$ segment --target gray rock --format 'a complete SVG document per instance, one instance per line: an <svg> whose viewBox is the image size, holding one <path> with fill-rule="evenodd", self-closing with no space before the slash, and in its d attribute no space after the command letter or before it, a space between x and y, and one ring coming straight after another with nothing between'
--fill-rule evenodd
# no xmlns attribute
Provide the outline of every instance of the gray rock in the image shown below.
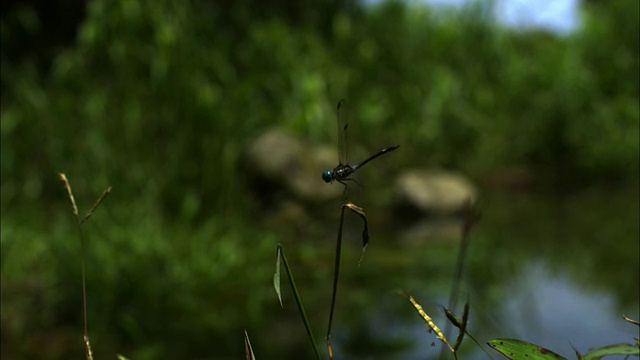
<svg viewBox="0 0 640 360"><path fill-rule="evenodd" d="M464 212L470 202L474 204L477 199L477 191L474 185L465 177L457 173L446 171L431 171L419 169L413 169L400 175L396 182L397 206L413 214L404 214L419 218L428 215L455 215Z"/></svg>
<svg viewBox="0 0 640 360"><path fill-rule="evenodd" d="M403 231L398 236L405 243L427 240L432 241L458 241L471 214L469 206L475 204L477 197L477 191L474 185L465 177L457 173L446 171L431 171L420 169L414 169L401 174L395 184L397 196L394 213L396 222Z"/></svg>
<svg viewBox="0 0 640 360"><path fill-rule="evenodd" d="M274 196L284 195L288 199L299 199L311 202L323 201L338 196L343 191L342 186L331 185L325 184L321 177L323 170L334 167L337 155L328 148L317 147L313 148L308 144L294 137L277 130L271 130L258 137L246 152L246 171L250 185L256 194L272 202Z"/></svg>

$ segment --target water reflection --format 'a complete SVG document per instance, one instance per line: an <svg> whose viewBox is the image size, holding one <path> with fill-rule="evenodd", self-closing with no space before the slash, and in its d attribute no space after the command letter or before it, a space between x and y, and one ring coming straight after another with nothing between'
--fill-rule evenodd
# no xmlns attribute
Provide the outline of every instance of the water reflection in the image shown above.
<svg viewBox="0 0 640 360"><path fill-rule="evenodd" d="M572 345L584 354L590 348L620 343L633 343L633 337L638 335L638 328L622 320L621 314L616 312L616 301L612 293L596 292L577 287L568 277L550 273L543 262L535 262L526 266L526 270L509 284L507 291L514 295L507 298L505 302L492 310L493 325L483 329L472 325L472 332L484 342L490 339L500 337L522 339L545 347L569 359L576 357ZM373 321L370 325L376 329L386 329L377 335L383 338L410 338L414 340L413 348L405 352L397 352L393 358L414 359L427 359L437 357L439 348L443 345L431 334L427 334L425 325L416 318L409 327L406 323L388 323ZM480 351L467 340L465 359L486 359L487 355ZM625 312L637 320L638 309L628 308ZM367 359L380 358L367 356L363 357L354 356L358 359ZM478 316L472 316L472 324L478 320ZM444 319L440 318L438 323L444 323ZM431 346L434 341L437 347Z"/></svg>
<svg viewBox="0 0 640 360"><path fill-rule="evenodd" d="M639 330L622 319L623 314L635 319L639 319L638 300L638 189L634 188L591 190L567 196L531 194L490 194L485 198L482 222L474 233L468 256L462 299L468 296L471 302L470 331L483 343L494 338L515 338L539 344L568 358L576 358L572 346L584 353L591 348L619 343L632 343ZM455 242L430 240L423 243L403 243L375 242L369 247L365 266L356 273L347 273L343 280L342 304L344 308L337 314L339 325L335 328L336 346L347 359L423 359L436 358L442 345L397 292L400 287L410 291L440 326L447 321L438 313L437 305L446 305L455 258ZM468 338L460 356L465 359L487 359Z"/></svg>
<svg viewBox="0 0 640 360"><path fill-rule="evenodd" d="M509 286L509 292L515 294L506 301L503 322L509 322L510 334L503 334L542 345L568 358L574 358L575 354L571 346L572 345L584 354L589 348L621 343L632 343L633 337L638 335L638 328L621 319L622 314L617 311L617 301L613 293L580 288L565 275L554 274L547 270L548 266L542 262L535 262L528 265L526 271ZM638 319L638 309L629 308L624 311L634 318Z"/></svg>

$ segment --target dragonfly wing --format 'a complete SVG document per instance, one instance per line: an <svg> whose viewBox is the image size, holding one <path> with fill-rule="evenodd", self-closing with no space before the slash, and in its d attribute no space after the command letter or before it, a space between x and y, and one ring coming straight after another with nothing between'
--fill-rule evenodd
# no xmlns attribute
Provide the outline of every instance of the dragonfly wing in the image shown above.
<svg viewBox="0 0 640 360"><path fill-rule="evenodd" d="M348 156L347 137L347 133L348 123L345 116L343 106L346 100L342 99L338 102L337 109L337 130L338 138L339 164L344 165L348 164Z"/></svg>

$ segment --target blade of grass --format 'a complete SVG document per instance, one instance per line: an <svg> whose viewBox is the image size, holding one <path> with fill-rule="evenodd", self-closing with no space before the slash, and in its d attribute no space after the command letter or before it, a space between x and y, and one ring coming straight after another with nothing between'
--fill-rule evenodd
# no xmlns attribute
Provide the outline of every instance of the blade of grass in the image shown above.
<svg viewBox="0 0 640 360"><path fill-rule="evenodd" d="M359 207L352 203L347 203L342 206L343 212L345 206L360 217L364 224L363 228L362 237L363 242L362 245L361 256L358 263L358 268L359 268L363 259L366 248L368 244L369 239L368 226L368 221L363 209L363 208Z"/></svg>
<svg viewBox="0 0 640 360"><path fill-rule="evenodd" d="M295 280L292 273L285 255L281 244L277 244L278 249L277 254L281 257L294 295L295 300L304 323L307 334L312 346L317 359L319 360L320 358L319 352L315 343L313 333L301 300L299 293L295 284Z"/></svg>
<svg viewBox="0 0 640 360"><path fill-rule="evenodd" d="M330 340L331 336L331 332L333 316L334 312L336 299L337 295L337 289L339 277L340 265L341 252L342 238L342 232L344 220L344 205L341 211L341 215L339 225L339 229L337 237L336 246L336 253L334 263L334 275L332 293L332 298L330 308L329 321L327 333L326 338L326 342L330 359L333 359L333 353Z"/></svg>
<svg viewBox="0 0 640 360"><path fill-rule="evenodd" d="M457 351L460 346L465 334L468 320L469 310L469 304L470 303L466 302L464 308L463 314L462 321L459 328L459 332L458 336L454 345L454 349Z"/></svg>
<svg viewBox="0 0 640 360"><path fill-rule="evenodd" d="M332 291L332 297L330 309L328 329L327 331L326 340L330 360L333 359L333 353L331 343L331 334L332 324L335 307L339 277L342 240L342 236L344 221L345 208L346 208L357 214L364 221L364 226L362 236L363 242L362 253L358 265L359 267L363 258L365 250L369 240L368 225L368 221L363 209L352 203L346 203L341 206L341 213L336 244L336 253L334 263L334 275Z"/></svg>
<svg viewBox="0 0 640 360"><path fill-rule="evenodd" d="M460 329L462 327L462 323L455 314L448 309L443 307L441 307L446 316L451 322L452 324ZM464 333L478 345L489 358L493 360L493 358L491 355L479 341L474 337L472 335L465 326ZM467 311L468 301L465 305L465 311Z"/></svg>
<svg viewBox="0 0 640 360"><path fill-rule="evenodd" d="M632 318L627 317L624 315L623 314L623 319L626 321L636 325L640 326L640 322L636 320L630 319Z"/></svg>
<svg viewBox="0 0 640 360"><path fill-rule="evenodd" d="M73 215L75 216L81 242L81 262L83 305L84 333L83 339L85 344L86 358L90 360L94 360L93 359L88 332L87 308L85 264L85 243L82 230L82 224L78 215L78 210L69 181L64 173L59 173L59 176L64 185L71 203Z"/></svg>
<svg viewBox="0 0 640 360"><path fill-rule="evenodd" d="M640 355L640 350L638 347L631 344L615 344L613 345L605 346L593 349L588 353L583 355L584 360L598 360L606 356L622 355L629 356L634 356L636 357Z"/></svg>
<svg viewBox="0 0 640 360"><path fill-rule="evenodd" d="M274 285L274 288L277 294L278 299L282 308L283 308L283 304L281 292L280 279L280 263L281 247L279 244L277 248L276 261L276 269L274 275L273 281Z"/></svg>
<svg viewBox="0 0 640 360"><path fill-rule="evenodd" d="M452 312L456 312L456 307L458 300L460 285L462 278L464 263L466 259L466 254L470 241L470 234L473 227L480 218L480 214L476 207L476 206L472 199L468 199L466 204L464 222L462 227L461 240L454 273L452 287L449 299L448 307ZM448 336L450 333L450 323L446 323L444 329L444 333ZM444 359L445 357L444 347L439 354L439 359Z"/></svg>
<svg viewBox="0 0 640 360"><path fill-rule="evenodd" d="M85 343L86 357L89 360L93 360L93 359L88 332L87 307L86 284L85 257L85 242L82 229L83 224L92 214L100 203L104 200L111 190L111 185L106 189L98 199L82 220L80 220L77 206L72 191L70 183L64 173L59 173L60 179L63 183L72 206L72 212L76 219L81 243L81 256L82 278L83 309L84 327L84 334L83 338Z"/></svg>
<svg viewBox="0 0 640 360"><path fill-rule="evenodd" d="M246 360L256 360L248 335L247 331L245 329L244 332L245 348Z"/></svg>
<svg viewBox="0 0 640 360"><path fill-rule="evenodd" d="M461 282L466 254L470 240L470 234L473 227L480 218L480 214L471 199L468 199L465 209L465 214L463 226L462 225L461 241L457 258L456 263L453 280L453 286L450 295L448 308L455 313L459 294L459 285ZM445 329L445 334L449 330Z"/></svg>
<svg viewBox="0 0 640 360"><path fill-rule="evenodd" d="M85 215L83 219L81 220L81 224L88 220L95 210L111 191L112 187L110 185L101 195L90 209Z"/></svg>

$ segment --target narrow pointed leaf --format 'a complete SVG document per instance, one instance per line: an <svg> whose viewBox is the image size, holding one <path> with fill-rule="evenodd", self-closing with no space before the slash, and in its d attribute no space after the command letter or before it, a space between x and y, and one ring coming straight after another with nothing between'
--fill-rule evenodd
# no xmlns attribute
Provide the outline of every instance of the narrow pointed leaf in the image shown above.
<svg viewBox="0 0 640 360"><path fill-rule="evenodd" d="M469 302L465 303L463 315L462 319L462 323L460 324L458 338L457 336L456 342L454 345L454 350L458 350L461 344L465 334L468 321L469 309Z"/></svg>
<svg viewBox="0 0 640 360"><path fill-rule="evenodd" d="M349 208L352 212L353 212L360 216L364 223L364 226L362 236L363 243L362 247L364 253L364 250L368 244L369 238L368 227L368 223L367 218L364 212L363 208L360 207L352 203L347 203L342 206Z"/></svg>
<svg viewBox="0 0 640 360"><path fill-rule="evenodd" d="M632 355L636 357L640 355L640 350L638 347L631 344L615 344L594 349L590 352L583 355L583 359L588 360L595 360L600 359L605 356L616 355L624 355L628 356Z"/></svg>
<svg viewBox="0 0 640 360"><path fill-rule="evenodd" d="M291 287L293 292L294 298L295 301L303 321L309 340L311 343L315 354L317 359L320 360L319 352L315 343L315 339L299 293L296 286L294 277L292 272L290 268L285 254L282 249L281 245L278 245L278 250L279 258L281 258Z"/></svg>
<svg viewBox="0 0 640 360"><path fill-rule="evenodd" d="M352 212L356 213L363 220L364 226L363 224L362 241L362 249L361 256L358 263L358 268L359 268L364 257L364 254L369 241L368 222L366 215L364 212L363 208L360 207L352 203L348 203L343 205L343 212L345 207L349 208Z"/></svg>
<svg viewBox="0 0 640 360"><path fill-rule="evenodd" d="M640 326L640 322L636 320L634 320L624 315L623 314L623 318L624 320L636 325Z"/></svg>
<svg viewBox="0 0 640 360"><path fill-rule="evenodd" d="M81 220L81 224L88 220L95 210L111 191L112 187L110 185L101 195L94 204L85 215L83 219Z"/></svg>
<svg viewBox="0 0 640 360"><path fill-rule="evenodd" d="M247 331L245 329L244 333L245 347L245 354L246 360L256 360L250 341L248 335Z"/></svg>
<svg viewBox="0 0 640 360"><path fill-rule="evenodd" d="M524 341L512 339L495 339L488 342L488 345L512 360L554 360L565 359L565 358L545 348Z"/></svg>
<svg viewBox="0 0 640 360"><path fill-rule="evenodd" d="M334 275L332 291L332 296L330 308L329 321L326 338L326 342L329 356L330 359L333 359L333 352L331 344L331 335L332 323L336 302L340 268L342 237L344 221L345 208L347 208L362 218L364 225L362 236L363 243L362 252L358 265L359 267L364 255L365 250L369 240L368 225L368 221L363 209L352 203L346 203L341 206L341 213L336 242L336 253L334 263Z"/></svg>
<svg viewBox="0 0 640 360"><path fill-rule="evenodd" d="M460 329L462 328L463 322L452 312L448 309L441 305L440 308L445 315L453 325ZM468 330L465 324L464 332L473 342L477 344L480 349L491 359L493 360L493 357L489 354L485 348ZM468 302L465 306L465 310L468 314L467 306L468 308Z"/></svg>
<svg viewBox="0 0 640 360"><path fill-rule="evenodd" d="M282 299L280 281L280 266L281 250L281 246L279 243L277 247L276 262L276 267L273 279L274 288L275 290L280 303L281 307L283 307L283 303Z"/></svg>

